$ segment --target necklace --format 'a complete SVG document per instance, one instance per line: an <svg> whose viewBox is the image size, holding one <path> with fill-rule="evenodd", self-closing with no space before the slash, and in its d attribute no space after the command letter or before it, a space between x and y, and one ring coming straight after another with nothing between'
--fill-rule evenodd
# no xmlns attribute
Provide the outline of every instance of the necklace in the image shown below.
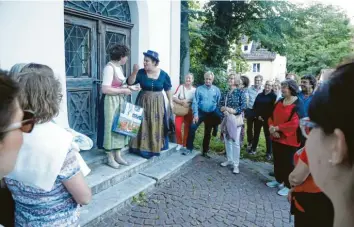
<svg viewBox="0 0 354 227"><path fill-rule="evenodd" d="M283 104L285 105L289 105L296 101L297 97L292 97L294 96L290 97L289 99L284 99Z"/></svg>

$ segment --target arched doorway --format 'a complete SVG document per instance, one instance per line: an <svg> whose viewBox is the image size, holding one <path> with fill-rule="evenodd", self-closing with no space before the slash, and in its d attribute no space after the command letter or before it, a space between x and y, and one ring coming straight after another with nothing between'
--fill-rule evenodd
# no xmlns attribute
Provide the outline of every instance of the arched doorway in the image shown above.
<svg viewBox="0 0 354 227"><path fill-rule="evenodd" d="M68 119L71 128L88 136L96 143L97 133L97 120L98 106L100 95L100 85L102 81L101 74L105 65L109 60L107 50L113 45L118 44L124 44L130 47L131 41L131 29L133 25L131 21L130 9L127 1L86 1L64 0L65 18L65 60L67 95ZM130 58L124 68L126 75L130 75Z"/></svg>

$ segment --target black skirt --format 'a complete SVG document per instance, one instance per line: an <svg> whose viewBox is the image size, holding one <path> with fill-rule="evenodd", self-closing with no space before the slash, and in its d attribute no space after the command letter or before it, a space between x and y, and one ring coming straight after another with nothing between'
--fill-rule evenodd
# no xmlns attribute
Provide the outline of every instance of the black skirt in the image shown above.
<svg viewBox="0 0 354 227"><path fill-rule="evenodd" d="M314 227L318 226L323 227L332 227L334 219L334 209L332 203L328 197L322 192L318 193L294 192L293 191L292 195L298 203L304 210L306 212L299 211L295 206L293 200L291 206L291 212L295 217L295 227Z"/></svg>
<svg viewBox="0 0 354 227"><path fill-rule="evenodd" d="M0 224L6 227L13 227L14 225L14 218L15 206L14 201L12 197L11 192L6 188L0 188L0 199L1 203L0 216Z"/></svg>

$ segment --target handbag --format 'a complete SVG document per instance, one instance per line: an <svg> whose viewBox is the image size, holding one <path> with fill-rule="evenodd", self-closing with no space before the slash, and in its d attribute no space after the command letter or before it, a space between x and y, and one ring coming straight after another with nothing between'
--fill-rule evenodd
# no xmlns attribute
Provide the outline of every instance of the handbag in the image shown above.
<svg viewBox="0 0 354 227"><path fill-rule="evenodd" d="M244 124L244 120L242 114L238 114L240 115L234 115L235 117L235 123L237 127L243 126ZM225 107L227 107L227 102L228 96L230 93L227 95L226 94L225 103Z"/></svg>
<svg viewBox="0 0 354 227"><path fill-rule="evenodd" d="M185 107L182 105L174 101L173 102L174 104L172 109L173 113L177 116L184 116L188 114L190 109L190 107ZM183 94L185 100L185 90L184 85L182 85L183 87ZM180 93L178 99L180 99L181 101L180 97Z"/></svg>

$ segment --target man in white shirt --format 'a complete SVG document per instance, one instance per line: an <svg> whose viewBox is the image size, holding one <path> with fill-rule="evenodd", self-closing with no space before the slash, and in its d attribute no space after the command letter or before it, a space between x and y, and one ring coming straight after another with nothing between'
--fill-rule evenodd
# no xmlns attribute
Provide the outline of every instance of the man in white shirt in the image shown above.
<svg viewBox="0 0 354 227"><path fill-rule="evenodd" d="M247 143L248 141L247 151L250 152L252 146L254 134L254 128L256 117L253 108L254 102L258 94L262 92L263 91L262 86L263 78L261 75L257 75L254 79L254 85L250 86L248 89L246 94L248 99L248 103L247 108L245 112L245 114L247 121Z"/></svg>

